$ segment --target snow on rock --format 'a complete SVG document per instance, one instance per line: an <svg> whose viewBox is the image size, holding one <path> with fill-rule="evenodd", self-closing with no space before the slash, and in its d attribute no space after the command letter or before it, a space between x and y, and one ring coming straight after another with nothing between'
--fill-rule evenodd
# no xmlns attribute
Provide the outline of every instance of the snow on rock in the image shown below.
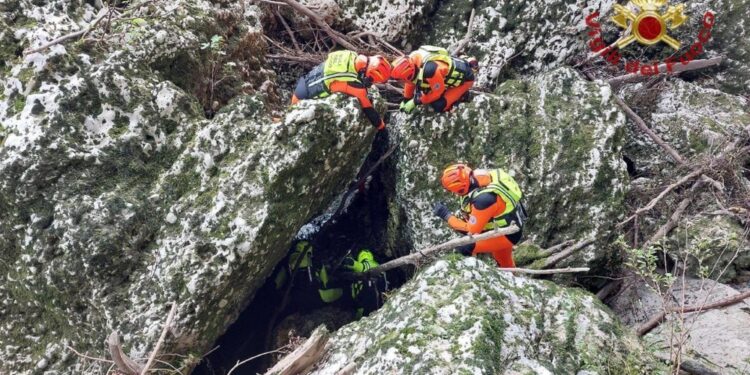
<svg viewBox="0 0 750 375"><path fill-rule="evenodd" d="M368 317L343 327L331 338L329 355L312 371L313 375L334 374L350 364L355 364L354 374L414 373L435 374L516 374L533 373L537 374L616 373L657 373L653 361L630 331L622 327L616 318L592 294L576 289L564 289L550 282L529 279L498 271L494 265L478 259L452 255L438 261L425 269L390 297L382 308Z"/></svg>
<svg viewBox="0 0 750 375"><path fill-rule="evenodd" d="M477 95L471 102L459 104L451 114L434 114L430 109L422 109L415 115L400 115L394 119L401 143L397 164L396 196L392 206L405 214L406 220L398 224L405 238L417 249L449 239L452 231L430 212L435 201L446 201L451 209L459 209L457 201L439 185L439 176L443 167L455 161L463 161L480 168L504 168L514 176L524 190L530 217L524 233L543 247L569 239L581 239L588 236L607 236L622 211L628 177L620 156L626 119L600 84L587 82L571 69L559 69L526 80L506 81L494 93ZM577 264L605 259L612 255L603 242L582 251L573 261ZM391 215L391 220L399 220L400 215Z"/></svg>

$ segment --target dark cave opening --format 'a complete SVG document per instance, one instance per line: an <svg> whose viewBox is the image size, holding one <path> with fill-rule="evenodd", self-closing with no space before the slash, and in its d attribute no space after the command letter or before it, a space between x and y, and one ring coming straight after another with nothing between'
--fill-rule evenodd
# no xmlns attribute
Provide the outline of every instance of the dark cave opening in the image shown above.
<svg viewBox="0 0 750 375"><path fill-rule="evenodd" d="M284 305L286 288L277 289L276 276L290 265L289 256L283 259L239 317L213 345L218 348L205 357L195 369L192 375L225 375L237 362L283 346L296 337L306 337L322 322L331 331L357 319L357 308L362 306L350 296L352 282L336 276L342 271L341 262L348 255L355 257L360 249L370 249L380 264L390 259L386 254L385 241L388 235L388 197L393 188L392 170L387 162L382 165L362 184L352 184L353 194L347 209L338 215L334 215L322 225L316 233L299 236L293 242L291 251L299 240L306 240L313 246L312 269L324 263L333 269L330 273L331 282L342 289L342 297L331 303L323 302L316 289L310 289L311 282L317 282L316 272L297 272ZM383 292L399 287L407 280L407 274L402 270L394 270L370 284L369 290L378 295ZM261 356L243 365L233 374L248 374L263 373L284 355L280 353ZM366 173L388 148L387 136L379 135L374 142L372 151L361 169L361 174ZM369 311L378 308L368 305Z"/></svg>

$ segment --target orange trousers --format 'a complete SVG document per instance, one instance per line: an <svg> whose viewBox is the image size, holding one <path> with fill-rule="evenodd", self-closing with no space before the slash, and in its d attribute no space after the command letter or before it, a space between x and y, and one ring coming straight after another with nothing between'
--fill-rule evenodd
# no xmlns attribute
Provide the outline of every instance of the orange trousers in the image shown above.
<svg viewBox="0 0 750 375"><path fill-rule="evenodd" d="M445 91L441 98L436 101L432 103L434 109L439 112L445 112L450 110L454 104L462 98L469 90L473 85L474 81L467 81L457 87L450 88Z"/></svg>
<svg viewBox="0 0 750 375"><path fill-rule="evenodd" d="M505 236L497 237L476 242L471 255L476 255L482 253L491 253L499 266L502 268L514 268L515 265L512 254L513 246L512 242Z"/></svg>

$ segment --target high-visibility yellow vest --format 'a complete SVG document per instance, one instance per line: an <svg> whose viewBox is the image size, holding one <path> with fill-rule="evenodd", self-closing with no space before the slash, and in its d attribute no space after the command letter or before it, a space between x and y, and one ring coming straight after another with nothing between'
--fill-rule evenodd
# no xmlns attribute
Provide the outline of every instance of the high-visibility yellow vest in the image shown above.
<svg viewBox="0 0 750 375"><path fill-rule="evenodd" d="M316 96L321 98L330 95L330 85L335 81L356 82L360 82L355 66L355 61L358 56L356 52L345 50L332 52L328 56L323 67L323 76L309 83L308 86L312 86L322 82L325 87L325 91Z"/></svg>
<svg viewBox="0 0 750 375"><path fill-rule="evenodd" d="M514 178L505 171L501 169L495 169L490 171L491 182L485 187L480 189L476 189L465 196L461 198L461 210L467 217L471 212L471 205L474 199L481 194L491 192L502 198L506 206L504 212L492 218L483 229L485 231L497 228L504 227L509 225L508 219L515 214L521 205L520 201L523 197L523 193ZM520 226L524 225L521 221L516 223Z"/></svg>
<svg viewBox="0 0 750 375"><path fill-rule="evenodd" d="M455 57L450 56L449 52L444 48L426 45L419 47L417 53L422 54L422 68L427 62L434 61L440 61L448 65L449 69L449 73L445 78L445 82L446 87L456 87L460 85L464 82L467 72L465 72L460 69L456 69ZM430 85L424 82L424 69L420 68L419 72L415 78L415 83L422 89L426 90L430 89Z"/></svg>

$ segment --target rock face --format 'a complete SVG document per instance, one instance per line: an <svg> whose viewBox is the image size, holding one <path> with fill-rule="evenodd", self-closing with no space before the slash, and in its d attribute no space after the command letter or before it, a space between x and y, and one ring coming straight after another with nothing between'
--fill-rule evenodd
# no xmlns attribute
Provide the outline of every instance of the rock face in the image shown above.
<svg viewBox="0 0 750 375"><path fill-rule="evenodd" d="M550 282L527 279L498 271L495 266L477 259L453 255L429 266L388 299L385 306L370 316L341 328L331 340L331 351L313 374L333 374L353 362L356 374L379 374L395 372L441 374L469 373L526 374L658 373L649 365L650 359L631 332L622 328L618 322L594 296L580 290L562 288Z"/></svg>
<svg viewBox="0 0 750 375"><path fill-rule="evenodd" d="M658 135L678 151L682 156L690 158L708 151L719 152L719 148L728 141L738 138L750 122L749 102L745 97L727 94L715 89L706 88L694 83L677 80L671 80L650 88L642 84L637 84L627 88L627 95L626 99L631 107L636 110ZM629 127L628 136L624 154L633 161L636 175L657 176L668 169L673 163L660 147L641 131L634 127Z"/></svg>
<svg viewBox="0 0 750 375"><path fill-rule="evenodd" d="M542 247L569 239L581 239L588 236L607 234L621 212L627 177L624 163L620 158L625 122L624 116L613 103L608 87L585 81L570 69L559 69L524 81L506 81L492 94L478 95L471 102L461 104L450 114L435 114L426 108L414 116L398 115L394 121L401 144L397 165L394 210L402 209L403 215L392 214L391 218L403 226L401 233L418 249L447 239L452 233L447 226L431 213L433 201L448 201L450 209L458 209L458 205L439 183L439 176L444 166L455 161L465 161L474 167L507 169L516 179L525 193L530 216L525 233ZM607 255L604 246L594 246L577 257L578 262L606 259Z"/></svg>
<svg viewBox="0 0 750 375"><path fill-rule="evenodd" d="M134 358L143 358L158 336L171 301L179 304L174 333L165 349L189 355L180 365L189 365L227 328L284 254L297 230L314 215L323 211L356 173L369 148L374 132L354 100L336 98L304 103L272 120L266 94L240 96L207 121L194 97L157 71L161 61L185 62L171 52L198 47L199 38L190 32L213 22L203 2L155 5L154 12L173 12L163 27L166 35L155 29L133 35L127 48L89 55L74 45L58 45L46 51L7 61L3 74L4 90L0 102L0 271L7 277L0 286L0 373L26 374L47 371L95 372L97 364L78 360L65 345L100 356L104 340L113 329L124 334L124 347ZM88 5L68 11L65 1L38 9L24 2L15 20L39 23L15 34L23 45L38 45L44 40L79 28L75 22L93 17L95 10ZM146 51L147 58L132 51Z"/></svg>
<svg viewBox="0 0 750 375"><path fill-rule="evenodd" d="M710 368L723 374L735 374L747 373L750 369L750 340L745 333L750 320L747 310L750 306L745 301L741 303L720 309L686 314L685 322L680 322L675 314L651 332L645 336L647 341L669 354L671 345L681 340L683 333L686 341L682 349L687 358L699 361ZM643 323L652 315L662 310L664 305L663 298L650 287L644 284L640 284L626 290L610 304L626 324L633 326ZM670 291L665 295L670 305L679 306L697 306L736 295L738 291L728 286L711 280L687 279L684 284L678 280Z"/></svg>

